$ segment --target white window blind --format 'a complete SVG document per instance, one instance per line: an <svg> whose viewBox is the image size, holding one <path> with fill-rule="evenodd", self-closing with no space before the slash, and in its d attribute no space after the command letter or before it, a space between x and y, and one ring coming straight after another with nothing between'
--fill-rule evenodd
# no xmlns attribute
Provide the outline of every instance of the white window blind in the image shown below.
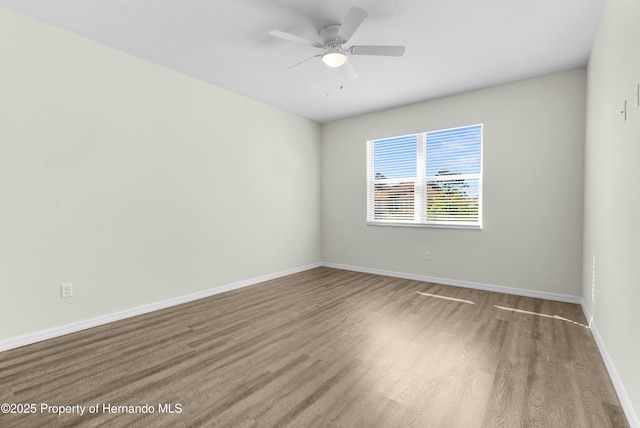
<svg viewBox="0 0 640 428"><path fill-rule="evenodd" d="M373 224L415 225L476 228L481 227L482 179L482 124L369 141L367 143L368 173L367 222Z"/></svg>

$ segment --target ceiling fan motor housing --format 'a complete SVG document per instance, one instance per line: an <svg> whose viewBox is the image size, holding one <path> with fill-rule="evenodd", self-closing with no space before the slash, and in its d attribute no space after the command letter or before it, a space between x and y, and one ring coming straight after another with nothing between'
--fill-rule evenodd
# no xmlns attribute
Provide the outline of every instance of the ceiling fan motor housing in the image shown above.
<svg viewBox="0 0 640 428"><path fill-rule="evenodd" d="M332 24L324 27L320 30L319 34L323 42L323 48L328 49L336 49L347 52L342 47L346 42L345 40L341 40L338 36L338 32L341 26L340 24Z"/></svg>

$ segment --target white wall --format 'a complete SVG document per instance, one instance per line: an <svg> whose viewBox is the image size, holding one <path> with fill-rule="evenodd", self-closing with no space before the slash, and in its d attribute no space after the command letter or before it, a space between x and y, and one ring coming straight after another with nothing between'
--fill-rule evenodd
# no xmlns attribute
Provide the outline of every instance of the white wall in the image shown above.
<svg viewBox="0 0 640 428"><path fill-rule="evenodd" d="M640 426L637 417L640 413L640 306L640 198L638 188L640 180L640 109L635 108L635 86L640 83L640 27L637 22L640 15L640 3L636 0L608 0L588 67L588 83L585 188L584 266L583 296L593 317L595 326L635 411L635 423ZM620 114L624 100L628 103L627 121L623 122Z"/></svg>
<svg viewBox="0 0 640 428"><path fill-rule="evenodd" d="M320 262L320 166L319 125L0 8L0 313L0 340L281 271ZM74 298L59 299L59 285L73 282Z"/></svg>
<svg viewBox="0 0 640 428"><path fill-rule="evenodd" d="M581 269L583 186L583 159L586 74L584 68L352 118L322 125L323 261L332 263L492 285L580 296ZM480 122L484 123L484 229L475 230L366 226L366 141L370 139ZM431 262L424 261L424 250L431 251Z"/></svg>

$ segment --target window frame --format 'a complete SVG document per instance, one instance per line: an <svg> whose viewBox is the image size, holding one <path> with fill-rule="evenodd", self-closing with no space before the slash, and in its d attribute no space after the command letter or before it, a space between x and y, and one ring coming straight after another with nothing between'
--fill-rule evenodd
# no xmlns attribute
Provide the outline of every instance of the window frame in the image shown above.
<svg viewBox="0 0 640 428"><path fill-rule="evenodd" d="M484 151L484 123L474 123L465 125L443 128L437 128L384 138L369 139L366 144L367 158L367 213L366 224L373 226L394 226L467 229L483 229L483 185L484 163L483 155ZM479 172L470 174L457 174L445 175L434 181L435 176L427 177L427 166L428 162L427 155L428 134L476 127L480 127L479 146ZM454 179L470 179L477 180L477 221L440 221L429 220L427 214L428 208L427 191L429 182L453 180L445 177L457 177ZM417 137L416 155L414 160L416 164L416 177L391 178L377 179L374 176L374 143L387 140L412 138ZM413 183L413 219L385 219L375 218L376 214L375 190L377 186L387 183Z"/></svg>

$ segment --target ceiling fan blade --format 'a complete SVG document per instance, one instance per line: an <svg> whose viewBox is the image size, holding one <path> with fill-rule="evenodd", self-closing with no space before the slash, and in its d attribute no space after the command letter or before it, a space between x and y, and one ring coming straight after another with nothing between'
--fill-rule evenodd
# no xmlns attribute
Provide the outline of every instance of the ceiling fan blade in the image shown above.
<svg viewBox="0 0 640 428"><path fill-rule="evenodd" d="M349 50L350 53L354 55L366 55L389 56L394 56L398 57L403 56L405 50L405 46L386 46L366 45L361 46L352 46Z"/></svg>
<svg viewBox="0 0 640 428"><path fill-rule="evenodd" d="M349 40L358 28L362 23L368 14L366 11L360 8L353 6L348 12L344 19L343 23L340 28L337 34L337 37L345 42Z"/></svg>
<svg viewBox="0 0 640 428"><path fill-rule="evenodd" d="M268 34L275 37L290 41L295 43L308 45L316 47L322 47L322 43L309 39L294 35L283 31L277 30L271 30Z"/></svg>
<svg viewBox="0 0 640 428"><path fill-rule="evenodd" d="M343 69L344 73L348 80L354 80L358 78L359 77L355 69L352 64L348 61L342 66L342 71Z"/></svg>
<svg viewBox="0 0 640 428"><path fill-rule="evenodd" d="M314 58L321 57L321 56L322 55L318 54L305 59L291 66L290 66L283 70L284 72L288 74L292 73L294 68Z"/></svg>

